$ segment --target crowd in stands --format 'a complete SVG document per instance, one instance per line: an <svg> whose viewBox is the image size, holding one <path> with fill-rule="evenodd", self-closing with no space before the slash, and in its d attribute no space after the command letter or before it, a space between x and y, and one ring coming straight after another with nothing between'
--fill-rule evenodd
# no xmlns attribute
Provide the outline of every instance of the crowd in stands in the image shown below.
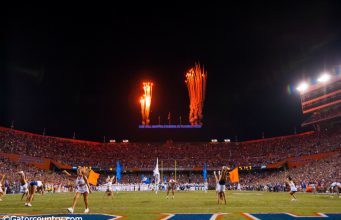
<svg viewBox="0 0 341 220"><path fill-rule="evenodd" d="M0 175L5 175L5 181L3 185L6 189L6 193L19 192L20 190L20 180L18 172L20 171L24 171L28 181L41 181L45 183L45 185L50 186L52 191L54 187L62 185L64 187L68 186L73 184L66 177L66 176L56 172L50 171L45 171L37 168L33 166L29 166L24 163L14 162L8 159L4 158L0 158Z"/></svg>
<svg viewBox="0 0 341 220"><path fill-rule="evenodd" d="M241 175L240 180L241 188L248 190L259 190L280 191L284 191L286 186L285 185L285 178L289 175L293 178L298 189L302 191L306 191L309 186L313 186L317 192L324 192L328 191L331 183L334 182L341 182L341 172L339 168L341 165L341 152L337 152L331 157L321 160L312 161L304 166L281 171L277 170L261 172L256 172L244 174ZM235 188L237 186L230 186Z"/></svg>
<svg viewBox="0 0 341 220"><path fill-rule="evenodd" d="M165 176L171 177L174 169L174 161L177 161L177 181L184 186L203 182L201 170L206 162L209 171L208 180L210 188L215 188L215 180L212 174L212 170L217 170L224 166L257 166L271 164L287 158L332 151L337 155L322 162L317 161L305 167L291 169L290 173L303 189L313 182L321 191L325 191L330 181L341 181L339 171L334 167L340 167L341 133L340 129L326 130L318 132L309 132L302 134L235 143L177 143L173 142L159 143L105 143L89 142L38 135L0 127L0 153L9 153L50 159L74 166L82 165L107 170L115 167L118 159L123 166L125 171L122 176L121 183L141 183L143 174L152 178L151 172L155 166L155 159L159 157L159 165L166 169ZM57 172L39 170L26 164L11 161L0 157L0 174L6 173L8 189L18 190L18 177L15 172L21 170L27 172L30 180L40 180L53 186L72 186L69 180ZM284 178L284 171L267 171L245 174L241 174L240 189L259 190L282 191L285 189ZM105 183L104 178L108 174L102 174L99 184ZM236 184L230 184L228 188L237 188Z"/></svg>
<svg viewBox="0 0 341 220"><path fill-rule="evenodd" d="M73 166L89 166L104 169L114 168L117 160L127 169L153 169L155 165L155 159L158 157L163 163L163 167L168 168L173 168L175 159L179 168L187 169L200 168L206 163L208 168L215 169L224 165L231 166L259 166L277 162L286 158L300 156L306 154L310 154L333 151L341 149L341 135L340 128L330 132L321 131L318 135L315 131L303 134L280 137L237 143L178 143L174 142L158 143L101 143L81 141L31 134L5 128L0 128L0 142L1 152L18 154L51 159Z"/></svg>
<svg viewBox="0 0 341 220"><path fill-rule="evenodd" d="M294 180L299 190L305 192L309 186L313 185L317 192L328 192L331 182L341 182L341 172L339 168L341 165L341 151L333 156L322 160L314 161L302 167L294 168L287 170L253 170L240 173L240 180L239 184L227 182L228 189L243 190L269 191L274 192L287 191L288 189L285 183L286 176L290 175ZM19 192L20 188L19 183L19 176L16 171L23 170L28 177L29 181L38 180L43 181L46 186L46 190L52 192L73 191L74 183L60 172L46 171L10 161L11 160L0 158L0 174L6 175L4 186L6 189L7 193ZM119 190L135 191L143 185L150 190L154 183L154 179L151 172L132 172L128 173L123 173L120 182ZM183 190L192 188L200 191L203 186L204 180L201 172L197 171L192 172L186 171L179 171L176 176L178 189ZM207 175L208 189L214 189L216 184L215 179L213 175L213 171L209 171ZM104 185L108 175L113 175L116 173L108 173L102 172L98 181L98 185ZM167 182L170 178L174 178L174 172L164 172L161 182ZM145 176L149 181L145 182ZM136 189L131 190L131 186Z"/></svg>
<svg viewBox="0 0 341 220"><path fill-rule="evenodd" d="M329 120L333 118L341 117L341 108L340 106L336 106L336 107L328 109L328 111L319 111L315 112L311 115L309 119L308 119L303 123L303 127L305 125L307 125L320 122L322 121Z"/></svg>

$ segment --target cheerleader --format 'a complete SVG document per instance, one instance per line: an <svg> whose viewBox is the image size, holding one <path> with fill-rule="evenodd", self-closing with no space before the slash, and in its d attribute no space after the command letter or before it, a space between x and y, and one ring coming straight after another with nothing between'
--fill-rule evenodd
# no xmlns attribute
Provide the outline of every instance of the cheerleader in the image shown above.
<svg viewBox="0 0 341 220"><path fill-rule="evenodd" d="M3 182L4 182L5 174L3 174L1 179L0 182L0 201L2 201L2 198L4 194L4 192L2 188Z"/></svg>
<svg viewBox="0 0 341 220"><path fill-rule="evenodd" d="M85 205L85 209L84 213L89 213L88 200L88 194L91 193L91 189L87 179L87 175L86 174L87 172L85 167L78 167L77 171L76 186L76 193L74 197L72 207L71 207L67 209L69 213L73 213L76 205L77 201L82 194L83 196ZM66 175L71 176L71 174L64 170L65 171L63 171Z"/></svg>
<svg viewBox="0 0 341 220"><path fill-rule="evenodd" d="M290 200L294 201L298 200L297 199L294 194L297 192L297 189L293 180L290 175L289 177L288 175L286 182L289 185L290 189L289 195L293 198Z"/></svg>
<svg viewBox="0 0 341 220"><path fill-rule="evenodd" d="M18 173L20 176L20 186L21 190L23 193L21 199L22 201L25 195L27 199L29 196L28 183L28 179L23 171L19 171Z"/></svg>
<svg viewBox="0 0 341 220"><path fill-rule="evenodd" d="M219 172L218 181L218 186L217 184L218 190L218 203L219 205L220 201L224 201L225 205L226 203L225 188L227 176L228 176L228 168L224 166L222 168L221 175Z"/></svg>
<svg viewBox="0 0 341 220"><path fill-rule="evenodd" d="M44 188L44 186L42 182L43 181L31 181L28 187L29 192L29 196L28 194L26 201L25 206L31 207L32 205L31 203L33 199L34 195L36 191L41 192L43 196Z"/></svg>
<svg viewBox="0 0 341 220"><path fill-rule="evenodd" d="M337 182L333 182L330 187L330 192L333 193L337 193L335 194L338 198L339 196L340 198L339 193L341 189L341 183Z"/></svg>
<svg viewBox="0 0 341 220"><path fill-rule="evenodd" d="M106 192L107 196L113 196L113 192L112 185L116 183L116 179L115 176L110 177L109 175L108 178L106 180L106 184L107 188Z"/></svg>
<svg viewBox="0 0 341 220"><path fill-rule="evenodd" d="M219 187L219 183L220 171L218 171L218 175L217 176L216 171L214 171L214 175L216 183L216 195L218 195Z"/></svg>
<svg viewBox="0 0 341 220"><path fill-rule="evenodd" d="M205 193L209 192L208 191L208 183L209 182L205 181L204 186L203 185Z"/></svg>
<svg viewBox="0 0 341 220"><path fill-rule="evenodd" d="M167 185L167 195L166 197L168 200L169 192L172 191L172 199L174 199L174 192L176 181L174 179L170 179L170 180Z"/></svg>

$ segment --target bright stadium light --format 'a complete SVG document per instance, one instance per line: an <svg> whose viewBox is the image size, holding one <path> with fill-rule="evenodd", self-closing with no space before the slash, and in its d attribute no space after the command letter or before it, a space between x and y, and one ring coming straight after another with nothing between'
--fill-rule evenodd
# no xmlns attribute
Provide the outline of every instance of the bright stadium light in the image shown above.
<svg viewBox="0 0 341 220"><path fill-rule="evenodd" d="M230 141L230 139L224 139L224 142L229 143Z"/></svg>
<svg viewBox="0 0 341 220"><path fill-rule="evenodd" d="M317 81L320 82L326 82L330 80L331 76L329 73L325 72L326 73L322 73L322 74L318 79Z"/></svg>
<svg viewBox="0 0 341 220"><path fill-rule="evenodd" d="M213 143L217 143L219 141L216 139L211 139L212 144Z"/></svg>
<svg viewBox="0 0 341 220"><path fill-rule="evenodd" d="M309 86L306 82L302 82L297 88L297 89L299 92L303 92L307 90Z"/></svg>

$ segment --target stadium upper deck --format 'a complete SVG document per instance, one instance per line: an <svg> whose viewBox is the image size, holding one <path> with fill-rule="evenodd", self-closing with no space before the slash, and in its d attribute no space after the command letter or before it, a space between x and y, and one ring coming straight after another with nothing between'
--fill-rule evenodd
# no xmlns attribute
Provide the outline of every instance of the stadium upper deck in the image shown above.
<svg viewBox="0 0 341 220"><path fill-rule="evenodd" d="M90 166L97 169L108 170L115 167L116 161L120 161L126 170L151 170L155 165L155 158L159 158L162 163L165 170L172 170L174 166L174 160L177 160L177 168L180 170L201 170L205 163L206 163L209 170L215 169L224 165L233 166L250 166L259 167L264 166L278 162L289 157L296 157L324 152L339 151L340 147L341 134L340 129L336 129L322 132L318 135L314 132L308 132L295 135L277 137L271 138L237 143L233 142L229 143L191 142L139 143L102 143L60 138L39 135L6 128L0 128L0 145L2 153L9 153L40 158L45 158L49 159L73 166L81 165Z"/></svg>

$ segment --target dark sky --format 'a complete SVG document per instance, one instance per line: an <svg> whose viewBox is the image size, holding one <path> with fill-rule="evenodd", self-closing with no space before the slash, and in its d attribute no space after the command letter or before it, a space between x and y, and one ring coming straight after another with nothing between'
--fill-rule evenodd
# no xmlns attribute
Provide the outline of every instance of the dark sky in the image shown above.
<svg viewBox="0 0 341 220"><path fill-rule="evenodd" d="M283 3L279 1L257 1L251 4L199 5L188 7L181 5L165 6L157 8L124 7L99 5L85 8L41 8L21 7L5 9L5 23L1 31L2 52L1 87L0 125L9 126L14 119L16 129L41 133L45 126L48 135L71 137L75 130L79 139L102 140L103 136L119 139L126 138L138 141L164 140L168 138L176 140L208 140L212 138L234 138L237 134L240 140L260 137L263 130L267 136L291 134L296 126L298 131L304 118L300 111L299 95L287 91L288 84L294 86L304 78L316 78L321 71L341 63L341 1L294 1ZM141 92L141 82L147 78L155 83L151 119L155 124L159 114L164 122L170 110L174 119L180 115L187 121L189 100L184 79L185 71L198 60L208 70L208 82L204 113L204 127L200 130L168 130L150 131L136 129L140 122L139 99Z"/></svg>

